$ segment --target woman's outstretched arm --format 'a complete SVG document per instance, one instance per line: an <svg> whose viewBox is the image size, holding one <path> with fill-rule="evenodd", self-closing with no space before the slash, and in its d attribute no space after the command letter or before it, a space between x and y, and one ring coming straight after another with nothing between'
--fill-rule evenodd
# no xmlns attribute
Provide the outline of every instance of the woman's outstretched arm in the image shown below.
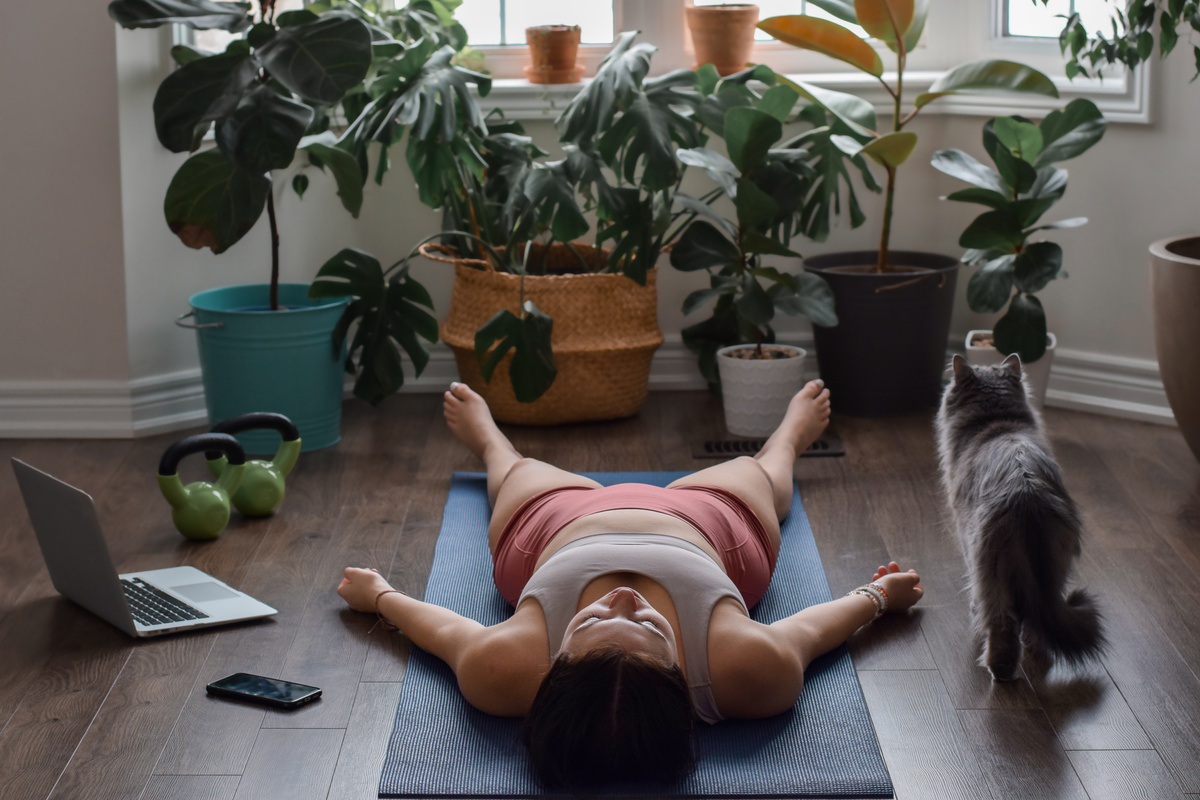
<svg viewBox="0 0 1200 800"><path fill-rule="evenodd" d="M520 716L525 713L549 664L543 620L533 619L532 609L522 608L505 622L489 627L438 605L424 602L397 592L374 569L345 568L337 593L356 611L378 613L401 630L416 646L444 661L451 669L466 700L477 709L497 716Z"/></svg>
<svg viewBox="0 0 1200 800"><path fill-rule="evenodd" d="M857 630L875 618L878 606L867 594L851 594L825 603L809 607L794 615L769 626L778 630L796 650L804 668L814 660L843 643ZM888 612L905 611L923 596L923 588L916 570L901 572L897 562L891 562L888 566L879 568L872 579L886 590Z"/></svg>

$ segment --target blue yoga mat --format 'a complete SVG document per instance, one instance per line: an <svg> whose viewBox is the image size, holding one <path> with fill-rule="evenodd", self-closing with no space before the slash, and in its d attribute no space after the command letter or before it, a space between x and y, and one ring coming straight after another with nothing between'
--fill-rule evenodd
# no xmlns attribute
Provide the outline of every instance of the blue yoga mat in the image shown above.
<svg viewBox="0 0 1200 800"><path fill-rule="evenodd" d="M893 790L848 651L844 646L815 661L808 669L800 701L790 712L763 720L722 722L714 726L700 725L698 770L678 786L654 793L659 797L757 798L892 798ZM470 707L459 693L452 672L439 660L414 648L409 662L380 781L380 798L529 798L543 795L528 767L517 720L489 716ZM484 475L472 473L454 474L424 599L491 626L505 620L513 611L495 590L486 533L489 517ZM754 619L768 624L832 597L798 491L783 529L782 547L769 592L752 611ZM602 484L637 482L664 485L686 473L592 473Z"/></svg>

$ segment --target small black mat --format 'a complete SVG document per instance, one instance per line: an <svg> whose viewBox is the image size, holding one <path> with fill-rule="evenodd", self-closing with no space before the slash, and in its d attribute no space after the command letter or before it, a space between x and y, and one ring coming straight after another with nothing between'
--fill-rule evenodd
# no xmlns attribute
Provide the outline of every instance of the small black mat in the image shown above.
<svg viewBox="0 0 1200 800"><path fill-rule="evenodd" d="M809 665L800 702L789 712L762 721L725 721L714 726L701 725L698 743L700 761L696 773L678 786L654 789L658 798L892 798L892 787L848 650L843 646ZM380 781L379 796L387 798L527 798L543 796L529 769L519 735L520 721L489 716L469 707L457 689L453 674L441 661L414 648L409 662ZM459 473L453 478L425 598L489 626L505 619L513 611L494 588L486 533L489 516L484 475ZM754 619L767 624L832 597L798 491L783 529L782 546L770 590L753 611ZM590 475L602 483L639 482L665 485L685 473L601 473Z"/></svg>
<svg viewBox="0 0 1200 800"><path fill-rule="evenodd" d="M746 455L753 456L762 448L766 440L733 436L724 438L697 442L693 449L693 457L699 459L726 459ZM816 441L803 452L799 457L833 457L845 455L845 448L842 440L833 427L829 426Z"/></svg>

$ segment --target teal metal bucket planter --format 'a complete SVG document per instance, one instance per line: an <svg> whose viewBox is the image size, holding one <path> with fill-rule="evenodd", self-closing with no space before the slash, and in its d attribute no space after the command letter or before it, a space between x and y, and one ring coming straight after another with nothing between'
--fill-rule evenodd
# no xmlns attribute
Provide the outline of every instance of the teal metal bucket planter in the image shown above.
<svg viewBox="0 0 1200 800"><path fill-rule="evenodd" d="M251 412L275 412L287 416L299 428L303 452L329 447L339 442L344 373L342 357L334 357L332 333L350 299L346 298L315 301L308 298L308 284L279 284L280 311L269 311L269 285L257 284L219 288L199 293L188 299L195 325L179 323L196 329L208 417L214 423ZM279 444L279 433L267 429L237 434L238 439L249 454L274 454Z"/></svg>

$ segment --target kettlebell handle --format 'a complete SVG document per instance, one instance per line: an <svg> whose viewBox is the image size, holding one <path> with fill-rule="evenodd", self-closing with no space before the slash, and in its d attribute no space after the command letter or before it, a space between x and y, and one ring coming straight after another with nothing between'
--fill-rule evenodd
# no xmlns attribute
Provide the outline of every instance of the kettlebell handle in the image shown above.
<svg viewBox="0 0 1200 800"><path fill-rule="evenodd" d="M210 432L187 437L171 445L164 453L160 461L158 472L160 476L168 477L177 474L179 462L188 455L203 451L217 451L225 455L231 465L244 465L246 461L245 453L239 442L231 435L223 433L214 433Z"/></svg>
<svg viewBox="0 0 1200 800"><path fill-rule="evenodd" d="M282 414L269 412L252 412L217 423L210 431L216 433L235 434L254 429L271 429L280 433L283 441L293 441L300 438L299 430L291 420Z"/></svg>

